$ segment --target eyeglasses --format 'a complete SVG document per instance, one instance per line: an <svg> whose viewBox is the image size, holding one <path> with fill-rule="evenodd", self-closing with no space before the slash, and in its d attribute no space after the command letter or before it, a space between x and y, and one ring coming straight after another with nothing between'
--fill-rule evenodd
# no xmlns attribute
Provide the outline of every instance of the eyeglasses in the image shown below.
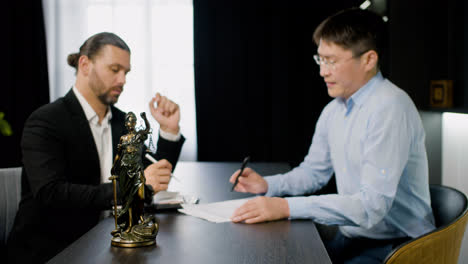
<svg viewBox="0 0 468 264"><path fill-rule="evenodd" d="M332 59L327 59L322 57L317 54L313 56L313 57L318 66L324 66L328 68L328 69L335 70L338 62ZM365 52L362 52L357 55L351 57L347 59L341 61L341 62L345 62L352 59L357 58L358 58L368 51L363 51Z"/></svg>

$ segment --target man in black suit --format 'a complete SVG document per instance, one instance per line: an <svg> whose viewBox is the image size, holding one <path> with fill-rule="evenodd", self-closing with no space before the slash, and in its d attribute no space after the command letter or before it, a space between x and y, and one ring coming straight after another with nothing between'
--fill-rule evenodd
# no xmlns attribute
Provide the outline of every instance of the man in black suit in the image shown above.
<svg viewBox="0 0 468 264"><path fill-rule="evenodd" d="M125 124L125 113L113 106L117 101L125 83L126 74L130 71L130 50L123 40L111 33L99 33L89 38L80 48L80 52L68 56L68 63L77 69L75 85L65 96L36 110L26 121L21 145L23 154L22 196L15 222L8 241L8 258L10 263L41 263L50 259L98 223L103 210L111 209L113 202L113 188L109 180L112 163L120 137L126 133ZM147 201L151 201L152 195L158 191L167 189L171 172L177 162L184 140L179 131L180 112L178 105L163 96L157 94L150 102L151 115L160 123L160 133L156 152L153 156L158 162L153 164L144 159Z"/></svg>

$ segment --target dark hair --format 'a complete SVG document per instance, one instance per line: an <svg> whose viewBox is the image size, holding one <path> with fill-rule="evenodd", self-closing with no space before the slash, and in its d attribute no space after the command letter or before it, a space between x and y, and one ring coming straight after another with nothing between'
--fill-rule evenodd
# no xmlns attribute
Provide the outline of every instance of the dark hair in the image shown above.
<svg viewBox="0 0 468 264"><path fill-rule="evenodd" d="M318 45L321 39L330 42L352 51L355 56L371 50L373 50L381 57L385 43L386 32L385 25L381 16L369 10L363 10L356 8L343 10L325 19L316 29L313 35L314 42Z"/></svg>
<svg viewBox="0 0 468 264"><path fill-rule="evenodd" d="M67 56L67 60L68 64L78 70L78 63L79 59L82 55L86 55L89 59L93 60L96 55L101 51L102 47L106 45L110 45L115 46L129 52L130 54L130 49L127 45L121 38L116 35L112 33L107 32L103 32L94 35L88 38L82 45L78 53L73 53Z"/></svg>

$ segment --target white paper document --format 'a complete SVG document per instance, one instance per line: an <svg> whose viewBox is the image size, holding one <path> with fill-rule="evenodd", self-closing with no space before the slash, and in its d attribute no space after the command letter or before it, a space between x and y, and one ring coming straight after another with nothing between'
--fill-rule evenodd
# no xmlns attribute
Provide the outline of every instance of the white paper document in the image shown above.
<svg viewBox="0 0 468 264"><path fill-rule="evenodd" d="M154 205L156 209L175 209L180 208L182 204L194 204L198 203L199 199L197 197L189 195L183 195L178 192L163 191L159 191L154 197L153 195L153 205Z"/></svg>
<svg viewBox="0 0 468 264"><path fill-rule="evenodd" d="M177 210L183 213L217 223L230 222L231 220L230 218L235 210L248 200L253 198L246 198L242 199L230 200L225 201L212 203L202 204L182 204L183 209Z"/></svg>
<svg viewBox="0 0 468 264"><path fill-rule="evenodd" d="M179 194L179 192L159 191L153 197L153 203L156 204L180 204L184 202L183 196Z"/></svg>

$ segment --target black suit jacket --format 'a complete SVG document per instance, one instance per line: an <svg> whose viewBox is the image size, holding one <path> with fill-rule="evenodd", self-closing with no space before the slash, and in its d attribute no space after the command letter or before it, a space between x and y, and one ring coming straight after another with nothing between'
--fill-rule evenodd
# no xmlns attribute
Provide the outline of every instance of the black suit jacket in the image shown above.
<svg viewBox="0 0 468 264"><path fill-rule="evenodd" d="M48 260L97 224L101 210L110 209L113 203L113 189L112 184L100 184L100 167L98 154L91 130L83 110L72 89L65 96L36 110L26 121L21 144L23 157L22 192L22 197L12 230L7 244L10 262L39 263ZM157 153L153 156L157 159L165 158L175 167L184 140L183 136L178 142L172 142L159 138L157 145ZM112 106L112 117L111 121L113 148L114 156L121 136L127 132L124 123L125 113ZM143 159L147 167L150 162Z"/></svg>

